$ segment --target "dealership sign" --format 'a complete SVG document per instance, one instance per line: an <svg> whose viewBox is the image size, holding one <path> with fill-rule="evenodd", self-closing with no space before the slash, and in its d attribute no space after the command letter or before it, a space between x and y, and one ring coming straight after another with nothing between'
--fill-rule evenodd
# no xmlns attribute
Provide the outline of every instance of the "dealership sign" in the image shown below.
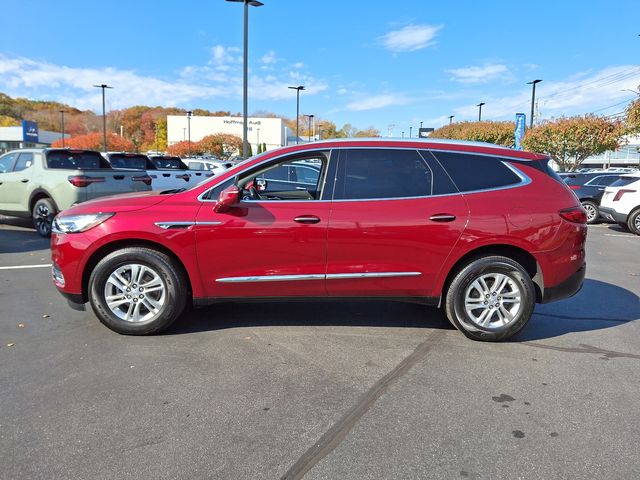
<svg viewBox="0 0 640 480"><path fill-rule="evenodd" d="M24 120L22 122L23 138L23 142L36 143L39 141L38 126L36 122Z"/></svg>

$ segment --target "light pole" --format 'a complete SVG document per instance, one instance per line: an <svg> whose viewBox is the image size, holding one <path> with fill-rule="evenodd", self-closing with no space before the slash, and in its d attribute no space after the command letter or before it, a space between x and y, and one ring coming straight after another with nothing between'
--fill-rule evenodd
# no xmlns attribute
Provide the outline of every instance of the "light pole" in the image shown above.
<svg viewBox="0 0 640 480"><path fill-rule="evenodd" d="M405 132L403 130L402 132L402 137L404 140L404 136Z"/></svg>
<svg viewBox="0 0 640 480"><path fill-rule="evenodd" d="M106 124L106 119L105 96L105 89L110 88L108 89L114 88L104 84L98 85L93 85L93 87L100 88L102 89L102 100L103 122L103 144L104 152L107 153L107 147Z"/></svg>
<svg viewBox="0 0 640 480"><path fill-rule="evenodd" d="M447 118L449 118L449 125L453 124L452 123L452 119L456 116L453 115L451 115Z"/></svg>
<svg viewBox="0 0 640 480"><path fill-rule="evenodd" d="M190 126L190 122L193 111L188 111L186 112L187 116L187 121L188 127L187 125L188 141L188 157L191 157L191 145Z"/></svg>
<svg viewBox="0 0 640 480"><path fill-rule="evenodd" d="M65 148L65 131L64 116L65 110L61 110L59 111L61 114L61 121L62 141L62 148Z"/></svg>
<svg viewBox="0 0 640 480"><path fill-rule="evenodd" d="M475 106L479 107L479 110L478 120L480 123L481 119L482 111L482 106L485 105L485 102L481 102Z"/></svg>
<svg viewBox="0 0 640 480"><path fill-rule="evenodd" d="M409 129L409 138L412 138L412 126L410 126Z"/></svg>
<svg viewBox="0 0 640 480"><path fill-rule="evenodd" d="M250 6L257 7L265 5L261 2L256 0L225 0L229 2L242 2L244 5L244 44L243 67L243 158L247 159L248 147L248 66L248 7Z"/></svg>
<svg viewBox="0 0 640 480"><path fill-rule="evenodd" d="M257 147L256 151L259 152L260 150L260 128L257 128Z"/></svg>
<svg viewBox="0 0 640 480"><path fill-rule="evenodd" d="M314 116L313 114L308 114L310 115L303 115L308 118L308 141L310 144L311 140L311 123Z"/></svg>
<svg viewBox="0 0 640 480"><path fill-rule="evenodd" d="M531 107L530 128L533 128L534 113L535 95L536 88L536 84L542 82L542 79L537 79L526 83L532 85L532 94Z"/></svg>
<svg viewBox="0 0 640 480"><path fill-rule="evenodd" d="M290 86L287 88L296 90L296 144L300 143L299 142L299 98L300 92L301 90L305 90L305 86L299 85L301 86Z"/></svg>

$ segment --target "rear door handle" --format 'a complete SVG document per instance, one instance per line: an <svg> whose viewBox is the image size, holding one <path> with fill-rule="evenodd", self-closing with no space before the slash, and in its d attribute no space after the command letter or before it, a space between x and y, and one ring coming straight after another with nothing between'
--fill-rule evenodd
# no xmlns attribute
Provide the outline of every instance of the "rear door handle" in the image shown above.
<svg viewBox="0 0 640 480"><path fill-rule="evenodd" d="M21 183L26 183L30 180L28 179L23 179L22 178Z"/></svg>
<svg viewBox="0 0 640 480"><path fill-rule="evenodd" d="M430 217L431 222L432 221L437 222L451 222L455 220L457 216L450 214L435 214Z"/></svg>
<svg viewBox="0 0 640 480"><path fill-rule="evenodd" d="M316 216L310 215L303 215L294 218L294 221L298 223L307 224L316 224L320 222L320 218Z"/></svg>

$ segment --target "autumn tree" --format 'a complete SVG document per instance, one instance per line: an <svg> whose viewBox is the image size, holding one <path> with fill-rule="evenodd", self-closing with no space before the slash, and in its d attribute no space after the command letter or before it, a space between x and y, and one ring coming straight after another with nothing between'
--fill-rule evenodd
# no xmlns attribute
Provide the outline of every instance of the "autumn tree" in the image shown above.
<svg viewBox="0 0 640 480"><path fill-rule="evenodd" d="M625 121L625 129L626 133L633 135L640 134L640 97L629 104L626 110Z"/></svg>
<svg viewBox="0 0 640 480"><path fill-rule="evenodd" d="M380 137L380 131L372 126L371 126L363 130L360 130L356 132L355 137L363 137L367 138L372 137Z"/></svg>
<svg viewBox="0 0 640 480"><path fill-rule="evenodd" d="M585 116L563 117L555 120L545 121L536 127L527 131L522 142L523 147L527 150L547 154L557 163L562 171L572 171L579 167L586 158L618 148L624 132L622 122L590 114Z"/></svg>
<svg viewBox="0 0 640 480"><path fill-rule="evenodd" d="M429 137L436 138L460 140L485 142L492 143L508 147L513 147L515 142L514 137L515 123L507 121L489 121L473 122L468 121L464 122L458 122L447 125L435 130Z"/></svg>
<svg viewBox="0 0 640 480"><path fill-rule="evenodd" d="M65 138L65 147L76 149L82 149L103 151L103 135L99 132L90 132L92 133ZM108 151L133 151L134 145L131 141L114 133L107 133L107 147ZM52 147L55 148L62 148L62 138L53 142Z"/></svg>
<svg viewBox="0 0 640 480"><path fill-rule="evenodd" d="M208 153L222 159L226 159L242 150L242 146L243 142L241 138L235 135L220 133L206 136L198 142L198 149L203 153Z"/></svg>
<svg viewBox="0 0 640 480"><path fill-rule="evenodd" d="M189 152L192 155L198 155L202 153L199 149L198 142L194 142L192 141L190 146L188 141L181 141L168 146L166 150L169 155L179 156L184 158L189 156Z"/></svg>

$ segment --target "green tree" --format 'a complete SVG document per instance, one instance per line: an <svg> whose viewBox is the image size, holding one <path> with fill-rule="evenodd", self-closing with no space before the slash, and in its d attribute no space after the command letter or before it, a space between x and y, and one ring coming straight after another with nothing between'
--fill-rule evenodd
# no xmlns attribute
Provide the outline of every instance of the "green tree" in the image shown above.
<svg viewBox="0 0 640 480"><path fill-rule="evenodd" d="M626 133L633 135L640 134L640 97L629 104L626 110L625 121L625 127Z"/></svg>
<svg viewBox="0 0 640 480"><path fill-rule="evenodd" d="M624 132L623 125L620 121L611 120L591 114L583 116L565 117L550 121L546 121L526 133L522 143L524 148L531 151L548 154L559 166L564 171L572 171L579 167L584 160L590 156L600 154L609 150L615 150L620 146L621 138Z"/></svg>

